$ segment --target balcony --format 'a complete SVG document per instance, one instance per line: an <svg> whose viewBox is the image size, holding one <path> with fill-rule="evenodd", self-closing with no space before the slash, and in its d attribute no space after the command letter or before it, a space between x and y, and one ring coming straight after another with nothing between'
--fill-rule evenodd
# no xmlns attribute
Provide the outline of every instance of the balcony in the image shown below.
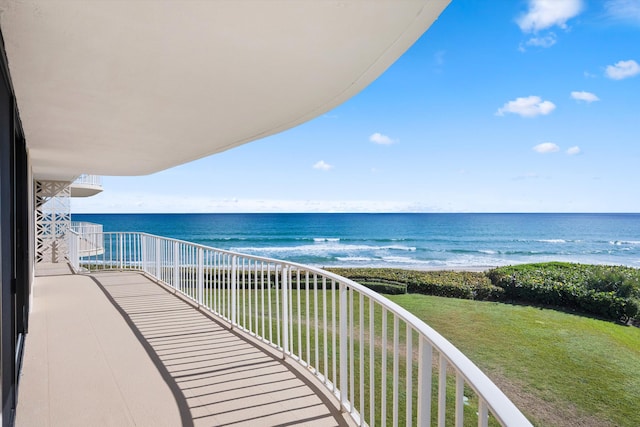
<svg viewBox="0 0 640 427"><path fill-rule="evenodd" d="M340 412L337 404L294 363L283 362L280 354L217 321L138 272L112 272L73 276L68 266L61 264L40 265L34 288L34 307L20 387L17 426L137 426L250 425L270 425L300 422L312 425L348 425L348 416Z"/></svg>
<svg viewBox="0 0 640 427"><path fill-rule="evenodd" d="M71 275L67 267L63 279L43 270L36 281L33 320L25 361L17 425L38 425L46 418L59 425L195 425L206 424L289 425L293 424L342 425L480 425L531 425L519 411L479 369L445 339L407 311L378 294L350 280L310 266L245 255L141 233L102 233L103 253L72 259L73 269L92 273Z"/></svg>
<svg viewBox="0 0 640 427"><path fill-rule="evenodd" d="M79 176L76 180L71 183L70 188L70 197L88 197L93 196L103 191L102 182L101 176L84 174Z"/></svg>

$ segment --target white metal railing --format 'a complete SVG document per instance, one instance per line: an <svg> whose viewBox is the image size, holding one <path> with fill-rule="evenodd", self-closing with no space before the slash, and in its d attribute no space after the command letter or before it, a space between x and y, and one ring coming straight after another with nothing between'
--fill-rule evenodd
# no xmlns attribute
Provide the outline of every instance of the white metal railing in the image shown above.
<svg viewBox="0 0 640 427"><path fill-rule="evenodd" d="M73 181L73 184L78 185L84 185L97 186L102 187L102 177L97 175L82 174L77 178Z"/></svg>
<svg viewBox="0 0 640 427"><path fill-rule="evenodd" d="M136 269L168 286L230 323L231 327L239 329L272 346L308 369L338 400L358 425L451 425L476 425L531 426L529 422L497 386L455 347L420 319L379 294L353 281L315 267L261 257L251 256L142 233L104 233L104 249L102 254L81 259L77 264L91 270Z"/></svg>
<svg viewBox="0 0 640 427"><path fill-rule="evenodd" d="M72 230L68 230L66 235L67 241L68 255L67 255L69 263L70 263L75 273L80 271L80 258L79 249L80 235L76 232Z"/></svg>
<svg viewBox="0 0 640 427"><path fill-rule="evenodd" d="M78 253L80 257L83 257L102 254L104 250L103 229L103 225L89 222L85 222L71 221L71 230L75 232L79 236L78 247Z"/></svg>

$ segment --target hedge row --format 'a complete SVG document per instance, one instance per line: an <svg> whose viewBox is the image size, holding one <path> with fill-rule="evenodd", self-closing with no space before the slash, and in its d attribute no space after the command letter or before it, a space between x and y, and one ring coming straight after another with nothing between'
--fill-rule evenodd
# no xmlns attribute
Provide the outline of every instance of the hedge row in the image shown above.
<svg viewBox="0 0 640 427"><path fill-rule="evenodd" d="M590 265L553 262L549 263L528 264L495 268L485 273L446 271L420 271L380 268L332 268L328 270L353 280L381 293L396 294L405 292L466 299L498 301L506 301L554 306L578 311L617 321L640 320L640 269L620 266Z"/></svg>
<svg viewBox="0 0 640 427"><path fill-rule="evenodd" d="M384 294L392 295L396 295L403 294L407 293L407 289L406 285L402 284L387 283L380 280L374 280L364 281L359 281L357 282L371 289L376 292Z"/></svg>
<svg viewBox="0 0 640 427"><path fill-rule="evenodd" d="M374 268L330 268L328 270L367 286L373 283L380 285L384 284L398 286L405 286L406 292L465 299L488 300L500 300L504 291L500 288L493 285L484 273L470 272L438 271L418 271L398 269Z"/></svg>
<svg viewBox="0 0 640 427"><path fill-rule="evenodd" d="M634 268L619 266L589 265L553 262L549 263L529 264L496 268L486 273L493 284L503 289L505 299L520 302L557 306L576 310L614 320L628 321L637 317L640 306L640 270Z"/></svg>

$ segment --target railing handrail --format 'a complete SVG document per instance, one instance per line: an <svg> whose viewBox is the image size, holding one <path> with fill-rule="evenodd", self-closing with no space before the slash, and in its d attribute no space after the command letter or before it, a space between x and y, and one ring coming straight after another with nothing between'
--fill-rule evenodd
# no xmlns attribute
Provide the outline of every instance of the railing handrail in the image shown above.
<svg viewBox="0 0 640 427"><path fill-rule="evenodd" d="M265 257L245 254L233 251L215 248L204 245L173 238L164 237L142 232L106 232L94 234L111 235L137 235L168 242L174 245L185 245L192 248L204 250L235 257L277 265L282 269L294 269L316 274L322 277L355 290L381 306L405 323L431 344L446 361L460 373L468 385L482 398L498 421L503 425L527 426L531 424L507 397L474 363L444 337L416 316L392 301L365 286L334 273L313 266ZM354 406L356 402L343 402Z"/></svg>
<svg viewBox="0 0 640 427"><path fill-rule="evenodd" d="M102 230L103 226L102 224L85 221L71 221L71 229L83 227L94 227L97 229Z"/></svg>
<svg viewBox="0 0 640 427"><path fill-rule="evenodd" d="M81 175L73 181L72 185L86 185L97 186L102 187L102 177L98 175L85 174L81 174Z"/></svg>

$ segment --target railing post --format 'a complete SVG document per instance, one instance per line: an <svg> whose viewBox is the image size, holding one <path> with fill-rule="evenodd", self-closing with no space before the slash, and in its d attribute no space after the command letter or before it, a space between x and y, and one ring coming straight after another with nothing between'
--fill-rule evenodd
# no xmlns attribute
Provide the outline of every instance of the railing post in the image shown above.
<svg viewBox="0 0 640 427"><path fill-rule="evenodd" d="M234 325L237 324L237 312L236 308L237 294L237 256L233 254L232 258L231 275L231 327L233 328Z"/></svg>
<svg viewBox="0 0 640 427"><path fill-rule="evenodd" d="M288 267L283 266L281 270L281 274L282 278L281 280L282 294L282 317L283 339L282 343L283 351L283 360L285 357L289 350L289 321L288 317L289 313L288 307Z"/></svg>
<svg viewBox="0 0 640 427"><path fill-rule="evenodd" d="M487 427L488 425L488 407L486 401L482 398L479 399L478 408L478 426L481 427Z"/></svg>
<svg viewBox="0 0 640 427"><path fill-rule="evenodd" d="M175 241L177 242L174 242L173 253L173 285L174 289L179 290L179 242Z"/></svg>
<svg viewBox="0 0 640 427"><path fill-rule="evenodd" d="M204 251L202 248L198 248L197 251L197 297L199 305L203 305L204 287Z"/></svg>
<svg viewBox="0 0 640 427"><path fill-rule="evenodd" d="M340 313L339 318L340 328L339 333L340 339L339 370L339 374L341 409L346 410L348 396L347 379L347 369L348 357L347 350L348 346L347 339L348 332L347 297L348 290L346 285L340 282L339 287L339 307Z"/></svg>
<svg viewBox="0 0 640 427"><path fill-rule="evenodd" d="M418 398L417 403L418 423L418 427L427 427L430 425L431 413L431 398L432 376L432 347L430 343L428 343L424 337L420 336L419 341L419 355L418 378Z"/></svg>
<svg viewBox="0 0 640 427"><path fill-rule="evenodd" d="M456 427L462 427L464 423L464 380L460 372L456 372L456 381L455 385L456 389L455 398L455 423Z"/></svg>
<svg viewBox="0 0 640 427"><path fill-rule="evenodd" d="M74 271L74 273L78 273L80 268L79 255L80 235L73 231L69 230L67 233L68 255L68 259L72 266Z"/></svg>
<svg viewBox="0 0 640 427"><path fill-rule="evenodd" d="M147 236L140 234L141 256L142 271L146 273L147 273L147 257L146 248Z"/></svg>
<svg viewBox="0 0 640 427"><path fill-rule="evenodd" d="M76 247L75 250L74 260L76 264L76 268L78 272L80 269L80 236L76 234L75 233L74 238Z"/></svg>
<svg viewBox="0 0 640 427"><path fill-rule="evenodd" d="M156 258L155 267L156 265L155 277L160 280L162 280L161 265L161 242L159 238L154 238L155 243L156 247Z"/></svg>
<svg viewBox="0 0 640 427"><path fill-rule="evenodd" d="M438 383L438 427L444 427L446 422L446 381L447 371L446 373L447 365L447 361L444 355L440 352L439 360Z"/></svg>
<svg viewBox="0 0 640 427"><path fill-rule="evenodd" d="M119 258L120 270L124 269L124 234L122 233L118 233L117 235L119 239L119 247L120 249Z"/></svg>
<svg viewBox="0 0 640 427"><path fill-rule="evenodd" d="M95 239L96 239L95 244L96 249L102 249L103 253L107 250L104 246L104 235L103 230L101 225L100 228L96 230L96 233L94 233ZM96 250L96 254L97 256L97 252Z"/></svg>

